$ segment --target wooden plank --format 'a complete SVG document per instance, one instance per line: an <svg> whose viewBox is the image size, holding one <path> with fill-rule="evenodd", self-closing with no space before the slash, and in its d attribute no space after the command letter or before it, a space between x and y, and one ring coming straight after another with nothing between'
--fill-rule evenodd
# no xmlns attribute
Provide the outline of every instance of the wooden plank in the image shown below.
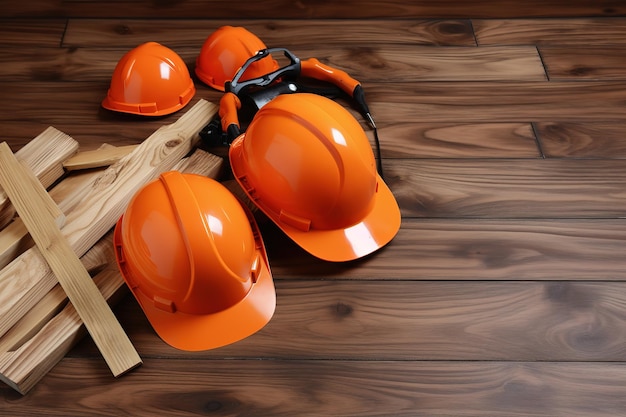
<svg viewBox="0 0 626 417"><path fill-rule="evenodd" d="M110 80L99 82L73 82L70 90L65 83L53 82L20 83L14 82L0 82L0 90L5 97L20 96L22 100L9 102L0 99L0 122L3 126L3 139L12 144L17 149L29 142L44 129L51 125L62 131L71 133L73 137L80 138L80 149L85 150L96 149L103 143L119 146L138 144L140 140L149 136L164 124L175 122L180 116L189 110L202 99L218 103L222 94L207 87L198 86L198 93L184 109L173 114L156 118L134 117L107 110L101 107L100 103L106 95Z"/></svg>
<svg viewBox="0 0 626 417"><path fill-rule="evenodd" d="M624 282L565 282L403 281L368 281L316 280L276 280L277 299L281 300L274 316L266 327L248 338L217 350L191 353L176 351L160 340L143 315L135 302L125 302L118 306L120 319L143 356L154 357L221 359L225 358L294 359L336 360L343 359L386 361L429 360L487 361L492 360L523 361L625 361L626 351L622 342L626 334L622 311L626 299ZM83 356L95 353L90 346L85 346L77 355Z"/></svg>
<svg viewBox="0 0 626 417"><path fill-rule="evenodd" d="M435 123L421 122L391 123L377 122L379 137L383 158L535 158L541 156L531 124L527 123ZM373 134L369 128L365 128L368 135L373 142Z"/></svg>
<svg viewBox="0 0 626 417"><path fill-rule="evenodd" d="M14 200L22 198L27 199L26 204L22 202L22 211L27 210L31 204L37 207L36 213L38 213L57 228L62 227L65 222L65 215L47 192L36 176L27 165L17 159L6 142L0 143L0 156L3 152L5 160L10 160L6 164L6 168L0 168L4 170L5 174L4 178L17 184L12 187L21 191L26 190L26 192L37 190L30 195L23 195L14 191L11 193L5 186L4 189L19 215L20 211ZM24 219L20 216L23 222Z"/></svg>
<svg viewBox="0 0 626 417"><path fill-rule="evenodd" d="M364 86L373 116L377 122L392 121L396 122L407 121L436 123L454 121L458 123L533 122L586 122L590 121L619 122L626 120L626 113L621 110L626 98L626 92L623 88L623 83L606 81L598 82L552 82L454 82L420 83L368 83Z"/></svg>
<svg viewBox="0 0 626 417"><path fill-rule="evenodd" d="M397 79L406 82L443 81L541 81L546 79L542 62L534 46L481 47L473 48L448 46L443 47L427 46L384 45L380 46L360 45L351 47L333 48L331 43L327 48L313 47L301 49L300 56L304 58L314 56L325 63L344 70L362 82L392 82Z"/></svg>
<svg viewBox="0 0 626 417"><path fill-rule="evenodd" d="M77 205L88 192L92 184L101 173L97 169L66 177L52 188L49 193L51 197L58 206L62 213L68 213ZM9 225L0 231L0 268L4 268L12 261L34 245L34 243L22 221L19 217L15 217Z"/></svg>
<svg viewBox="0 0 626 417"><path fill-rule="evenodd" d="M597 82L484 82L366 83L364 89L377 124L410 122L455 124L476 123L496 123L561 122L582 122L595 121L626 122L626 112L622 112L622 105L626 100L626 91L621 82ZM136 144L138 137L146 137L163 122L175 120L176 114L163 119L127 118L100 108L100 102L106 93L108 83L77 82L72 84L76 89L68 90L62 83L44 82L6 83L0 81L0 91L9 96L20 95L24 100L12 105L0 100L0 122L3 126L5 139L11 143L26 142L53 122L57 128L72 132L75 137L80 137L81 149L95 149L102 143L109 143L116 146ZM212 97L217 101L222 96L206 87L198 86L198 96ZM20 121L32 119L32 114L38 114L37 119L26 125Z"/></svg>
<svg viewBox="0 0 626 417"><path fill-rule="evenodd" d="M11 413L16 417L37 415L64 416L81 413L73 406L87 398L96 403L109 403L113 390L115 398L115 411L122 410L137 417L164 415L190 416L212 413L227 415L291 416L340 415L413 417L417 415L511 417L527 416L548 417L568 417L577 416L614 417L620 415L626 406L626 390L623 381L626 376L626 367L620 363L514 362L403 361L399 362L351 361L252 361L224 360L220 361L155 359L129 377L121 380L108 390L93 388L106 376L93 360L74 358L65 360L49 376L41 387L19 401L11 401Z"/></svg>
<svg viewBox="0 0 626 417"><path fill-rule="evenodd" d="M130 48L109 48L93 49L70 47L72 48L55 48L32 46L17 49L13 47L0 47L0 58L6 63L0 71L0 79L9 80L60 81L89 81L96 80L109 82L116 64ZM193 54L189 47L188 52L184 55L186 60L192 62L187 57Z"/></svg>
<svg viewBox="0 0 626 417"><path fill-rule="evenodd" d="M423 46L391 44L381 45L374 44L347 46L343 43L338 47L327 41L324 50L317 45L301 47L291 51L303 59L314 57L327 64L347 72L362 82L390 82L391 76L404 82L419 81L541 81L547 78L535 46L483 47ZM117 62L131 48L95 48L91 47L50 49L31 47L16 51L12 48L0 48L0 58L5 63L0 71L0 80L22 80L45 81L54 80L75 81L109 81ZM198 55L200 47L176 47L176 51L192 68Z"/></svg>
<svg viewBox="0 0 626 417"><path fill-rule="evenodd" d="M8 3L0 12L0 17L32 16L95 17L103 18L122 17L161 18L208 18L212 19L265 18L279 19L296 18L327 18L344 19L389 17L404 18L408 16L422 18L456 17L460 16L489 18L522 17L606 16L619 15L626 13L623 3L618 0L570 0L565 9L560 3L531 0L523 2L483 0L468 2L456 0L429 0L416 3L394 0L387 1L383 3L372 0L357 1L301 3L296 5L286 0L267 0L261 3L250 0L243 0L226 7L218 0L189 0L182 3L156 3L146 0L131 1L118 0L106 2L110 7L103 8L101 2L72 0L66 1L34 0L22 3Z"/></svg>
<svg viewBox="0 0 626 417"><path fill-rule="evenodd" d="M43 327L41 331L15 351L0 354L0 379L14 389L22 394L28 393L34 386L67 352L71 347L83 334L84 330L82 326L84 317L78 314L74 303L67 305L59 314L55 316ZM89 280L96 288L98 296L113 300L123 292L123 281L118 272L112 269L106 269L98 274L93 280ZM120 338L114 338L110 346L120 347ZM142 362L136 354L138 361L133 367L138 365ZM56 337L47 337L50 332Z"/></svg>
<svg viewBox="0 0 626 417"><path fill-rule="evenodd" d="M458 281L394 281L392 286L388 281L323 280L321 276L311 280L294 281L276 279L276 294L280 302L270 323L259 332L234 344L216 350L185 354L176 351L159 339L135 303L122 303L118 309L121 320L138 349L147 357L222 359L226 358L275 360L284 359L349 359L363 361L428 360L485 361L494 360L521 361L597 361L624 362L626 354L622 341L626 335L626 328L623 324L623 306L626 299L624 282L602 282ZM90 356L95 353L89 342L77 355Z"/></svg>
<svg viewBox="0 0 626 417"><path fill-rule="evenodd" d="M0 182L8 195L38 248L52 270L103 356L114 376L119 376L139 366L142 361L134 347L87 271L81 263L71 244L65 238L54 217L48 209L47 201L53 202L42 185L35 186L28 176L23 174L24 170L6 142L1 142L0 147Z"/></svg>
<svg viewBox="0 0 626 417"><path fill-rule="evenodd" d="M621 281L626 279L626 262L624 255L626 244L626 223L621 219L573 219L569 220L549 219L545 220L529 219L405 219L398 233L386 247L369 257L350 264L324 262L306 253L269 223L262 223L262 231L272 264L272 270L276 277L292 280L305 279L397 280L496 280Z"/></svg>
<svg viewBox="0 0 626 417"><path fill-rule="evenodd" d="M317 19L261 20L257 17L251 20L235 18L227 21L211 19L189 19L183 20L163 19L145 20L123 18L118 19L69 19L62 46L77 47L101 47L108 48L113 45L130 49L144 42L154 41L163 43L177 51L186 48L193 48L197 55L205 39L218 28L225 25L244 27L258 37L269 47L283 47L292 49L295 54L301 46L340 45L352 45L367 46L387 44L476 46L470 20L463 19L426 20L417 18L390 19L377 19L374 26L371 22L352 19L341 22L342 30L337 30L336 19Z"/></svg>
<svg viewBox="0 0 626 417"><path fill-rule="evenodd" d="M6 346L13 346L20 339L40 328L39 324L44 322L64 305L66 298L61 288L57 285L8 332L0 340L0 352L6 351ZM51 190L50 194L60 207L64 207L65 211L69 211L79 203L75 200L81 200L88 191L91 183L101 174L97 171L88 171L74 174L66 178ZM197 150L189 157L183 158L174 168L185 172L189 172L216 178L220 174L223 163L222 159L203 151ZM94 245L81 259L86 268L90 271L99 267L115 262L112 242L112 238L109 233ZM23 324L28 315L36 317L30 320L36 324L28 325ZM22 222L14 222L20 225L27 232Z"/></svg>
<svg viewBox="0 0 626 417"><path fill-rule="evenodd" d="M558 47L546 46L539 49L550 80L560 81L565 80L626 80L626 45L610 45L612 46L580 47L573 48L567 47Z"/></svg>
<svg viewBox="0 0 626 417"><path fill-rule="evenodd" d="M3 268L7 265L14 259L29 248L33 246L33 242L29 235L27 230L22 221L18 217L0 231L0 268Z"/></svg>
<svg viewBox="0 0 626 417"><path fill-rule="evenodd" d="M74 308L70 305L64 308L66 297L58 285L51 291L0 339L0 365L5 382L22 394L26 394L56 363L64 357L84 333L84 327ZM121 294L125 294L125 284L115 265L111 232L102 239L86 254L81 259L86 268L108 263L108 268L94 277L94 282L108 303L114 305ZM217 178L221 171L223 160L206 152L196 151L191 157L182 159L176 168L185 172ZM63 312L56 313L63 308Z"/></svg>
<svg viewBox="0 0 626 417"><path fill-rule="evenodd" d="M398 202L404 217L475 218L618 218L626 216L624 201L626 194L626 164L619 160L573 160L569 159L505 160L426 160L394 160L394 165L385 167L385 173Z"/></svg>
<svg viewBox="0 0 626 417"><path fill-rule="evenodd" d="M66 170L70 171L103 167L111 165L134 150L137 145L130 145L119 147L106 144L103 144L101 147L95 150L79 152L79 153L68 159L63 162L63 166Z"/></svg>
<svg viewBox="0 0 626 417"><path fill-rule="evenodd" d="M78 142L64 133L50 126L49 126L27 144L16 152L16 156L39 180L43 186L47 188L62 176L64 172L62 165L62 161L68 158L78 150ZM13 218L15 211L8 200L4 192L0 187L0 228L5 225Z"/></svg>
<svg viewBox="0 0 626 417"><path fill-rule="evenodd" d="M201 99L175 123L162 126L148 138L132 153L107 169L94 183L90 191L83 199L80 205L67 214L66 223L62 231L65 239L69 241L77 255L81 256L111 228L121 215L131 197L138 188L164 170L168 170L193 148L199 139L197 133L215 115L216 106ZM4 334L13 324L53 287L56 280L38 251L33 249L25 252L0 271L0 335Z"/></svg>
<svg viewBox="0 0 626 417"><path fill-rule="evenodd" d="M49 126L27 144L15 152L16 157L28 167L39 179L42 185L47 188L60 178L64 173L62 162L76 153L79 147L78 142L68 135L51 126Z"/></svg>
<svg viewBox="0 0 626 417"><path fill-rule="evenodd" d="M500 19L472 20L477 42L480 45L566 45L572 47L585 47L603 45L626 45L626 18L622 17L610 18L591 18L587 15L581 18L569 19Z"/></svg>
<svg viewBox="0 0 626 417"><path fill-rule="evenodd" d="M61 285L56 285L7 332L0 339L0 354L7 352L14 352L39 332L55 315L67 305L67 297ZM86 254L81 257L81 262L87 270L97 272L112 266L115 261L111 232L97 242ZM9 383L19 388L20 393L25 390L19 378L11 377L7 372L11 372L11 363L19 361L18 355L12 354L10 360L7 357L6 365L0 373ZM58 337L52 332L46 330L46 337L52 339L42 345L34 345L40 348L48 347L50 343L59 343ZM44 354L33 356L40 361L49 363ZM28 366L37 366L36 362L32 355ZM105 284L97 281L96 284ZM33 382L32 376L28 379Z"/></svg>
<svg viewBox="0 0 626 417"><path fill-rule="evenodd" d="M535 125L537 134L545 155L549 157L574 158L626 159L626 137L624 133L624 125L620 123L599 123L595 122L583 123L540 122Z"/></svg>
<svg viewBox="0 0 626 417"><path fill-rule="evenodd" d="M13 47L16 52L20 49L16 47L30 46L49 47L56 48L61 44L64 32L67 24L67 20L62 18L54 19L55 18L37 19L20 18L16 19L3 19L0 23L0 45L5 45ZM3 4L3 9L8 5Z"/></svg>
<svg viewBox="0 0 626 417"><path fill-rule="evenodd" d="M191 156L183 159L171 169L176 170L186 173L201 175L215 179L219 179L224 169L224 161L222 158L208 152L198 149L197 148Z"/></svg>

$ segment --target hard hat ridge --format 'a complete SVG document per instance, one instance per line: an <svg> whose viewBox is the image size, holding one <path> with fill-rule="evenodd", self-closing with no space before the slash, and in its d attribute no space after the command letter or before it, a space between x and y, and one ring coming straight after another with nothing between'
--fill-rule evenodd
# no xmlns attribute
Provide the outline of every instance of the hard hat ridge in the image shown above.
<svg viewBox="0 0 626 417"><path fill-rule="evenodd" d="M171 171L150 182L136 193L115 228L114 240L118 265L126 282L158 335L170 345L183 350L205 350L229 344L253 334L268 323L274 313L276 297L268 260L261 237L253 217L245 206L219 182L202 176Z"/></svg>

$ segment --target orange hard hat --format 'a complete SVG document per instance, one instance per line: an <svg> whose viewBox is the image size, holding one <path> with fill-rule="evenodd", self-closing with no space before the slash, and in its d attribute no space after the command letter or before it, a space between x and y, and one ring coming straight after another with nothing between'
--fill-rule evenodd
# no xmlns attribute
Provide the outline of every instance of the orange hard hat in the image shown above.
<svg viewBox="0 0 626 417"><path fill-rule="evenodd" d="M278 96L258 111L245 132L233 142L229 151L230 164L237 180L253 202L292 240L314 256L328 261L348 261L367 255L387 244L399 230L401 219L399 208L393 195L376 170L374 156L367 137L357 120L342 106L323 96L304 93Z"/></svg>
<svg viewBox="0 0 626 417"><path fill-rule="evenodd" d="M102 102L102 106L107 109L120 112L152 116L159 116L172 113L184 107L192 98L196 91L187 67L179 55L170 49L156 42L147 42L127 52L120 60L115 67L107 95Z"/></svg>
<svg viewBox="0 0 626 417"><path fill-rule="evenodd" d="M220 183L207 177L170 171L144 186L135 195L117 224L114 234L117 263L125 280L157 334L170 345L182 350L195 351L211 349L235 342L257 332L269 322L275 310L276 294L266 252L254 219L248 209Z"/></svg>
<svg viewBox="0 0 626 417"><path fill-rule="evenodd" d="M265 44L255 35L243 27L221 26L206 39L196 60L195 73L202 82L220 91L225 91L225 83L231 81L242 65L259 51L267 48ZM241 81L263 76L279 68L278 64L270 55L251 64L242 76Z"/></svg>

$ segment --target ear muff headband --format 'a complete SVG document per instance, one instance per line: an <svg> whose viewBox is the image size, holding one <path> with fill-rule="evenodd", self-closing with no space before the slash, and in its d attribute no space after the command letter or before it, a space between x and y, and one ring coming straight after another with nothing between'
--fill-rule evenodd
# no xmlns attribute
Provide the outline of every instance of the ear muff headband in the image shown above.
<svg viewBox="0 0 626 417"><path fill-rule="evenodd" d="M377 168L379 175L383 177L381 154L377 128L366 101L364 92L360 83L345 72L324 64L315 58L311 58L302 61L294 54L286 48L267 48L259 51L247 60L237 72L231 81L225 84L226 92L220 101L220 114L222 131L226 132L228 144L234 140L241 132L238 116L238 112L242 107L242 101L244 97L252 98L258 108L280 94L299 92L303 89L295 82L300 76L330 83L350 96L356 103L361 113L374 130L374 137L377 156ZM262 76L242 81L241 78L246 71L253 63L277 53L282 53L289 60L288 64Z"/></svg>

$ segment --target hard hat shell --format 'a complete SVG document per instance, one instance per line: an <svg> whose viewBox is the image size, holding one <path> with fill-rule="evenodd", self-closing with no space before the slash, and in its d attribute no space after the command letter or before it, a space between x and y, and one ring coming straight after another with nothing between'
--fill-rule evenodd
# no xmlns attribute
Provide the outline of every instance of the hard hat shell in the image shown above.
<svg viewBox="0 0 626 417"><path fill-rule="evenodd" d="M366 135L356 119L342 106L323 96L303 93L278 96L259 110L245 132L232 143L229 153L231 167L237 180L253 202L291 239L314 256L328 261L348 261L367 255L387 244L399 230L401 219L399 208L393 194L376 171L374 155Z"/></svg>
<svg viewBox="0 0 626 417"><path fill-rule="evenodd" d="M225 83L231 80L244 63L259 51L267 48L265 44L255 35L243 27L231 26L222 26L206 38L196 60L195 72L200 80L211 87L220 91L225 91ZM279 68L278 64L270 55L251 64L239 81L243 81L263 76Z"/></svg>
<svg viewBox="0 0 626 417"><path fill-rule="evenodd" d="M258 331L269 322L275 309L276 297L273 281L265 249L255 222L249 210L220 183L207 177L170 171L146 185L136 193L116 226L114 235L117 263L125 280L155 331L165 342L178 349L190 351L206 350L233 343Z"/></svg>
<svg viewBox="0 0 626 417"><path fill-rule="evenodd" d="M181 57L172 50L156 42L147 42L136 47L125 54L118 62L114 70L107 95L102 102L102 106L107 109L120 112L151 116L159 116L172 113L182 108L189 103L196 91L187 67Z"/></svg>

